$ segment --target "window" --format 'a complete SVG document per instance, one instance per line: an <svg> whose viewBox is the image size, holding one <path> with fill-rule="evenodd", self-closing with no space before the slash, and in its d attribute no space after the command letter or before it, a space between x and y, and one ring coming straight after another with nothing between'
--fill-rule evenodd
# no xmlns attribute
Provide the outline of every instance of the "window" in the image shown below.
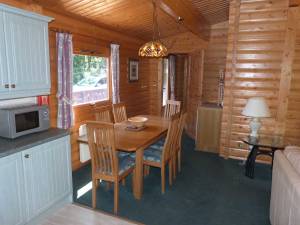
<svg viewBox="0 0 300 225"><path fill-rule="evenodd" d="M109 65L107 57L92 56L86 55L77 55L77 54L73 56L73 105L77 105L87 103L95 102L99 101L108 100L109 96L108 87L108 65Z"/></svg>

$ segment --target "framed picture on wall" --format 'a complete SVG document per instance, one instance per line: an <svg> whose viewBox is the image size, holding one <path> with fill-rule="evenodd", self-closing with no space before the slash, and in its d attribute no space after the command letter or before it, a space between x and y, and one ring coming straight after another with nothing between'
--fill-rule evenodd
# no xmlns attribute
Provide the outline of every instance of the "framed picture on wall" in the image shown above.
<svg viewBox="0 0 300 225"><path fill-rule="evenodd" d="M129 82L139 81L138 80L138 60L134 59L129 59L128 72L130 73L128 74Z"/></svg>

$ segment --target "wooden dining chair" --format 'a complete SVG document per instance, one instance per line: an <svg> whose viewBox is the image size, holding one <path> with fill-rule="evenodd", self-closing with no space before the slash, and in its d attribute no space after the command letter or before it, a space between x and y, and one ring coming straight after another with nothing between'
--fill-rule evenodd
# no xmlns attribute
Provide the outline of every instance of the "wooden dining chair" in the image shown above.
<svg viewBox="0 0 300 225"><path fill-rule="evenodd" d="M174 114L171 118L168 129L167 136L164 142L162 149L156 148L151 146L144 151L144 165L149 166L161 168L161 189L162 193L165 193L165 177L166 171L165 173L166 165L170 166L169 167L169 184L172 185L172 170L173 166L172 166L174 155L175 157L176 150L174 147L176 144L176 138L178 131L179 117L180 119L179 114Z"/></svg>
<svg viewBox="0 0 300 225"><path fill-rule="evenodd" d="M119 123L127 120L126 105L123 103L119 103L117 104L113 104L112 109L113 107L113 115L115 123Z"/></svg>
<svg viewBox="0 0 300 225"><path fill-rule="evenodd" d="M184 128L187 115L186 111L185 113L180 114L179 124L177 125L179 126L176 141L176 150L177 156L176 154L177 162L177 166L178 172L181 172L181 162L182 144L182 137ZM173 169L174 167L173 174L175 178L176 176L176 159L175 162L173 164Z"/></svg>
<svg viewBox="0 0 300 225"><path fill-rule="evenodd" d="M94 109L95 115L96 122L97 121L113 123L114 121L113 122L112 111L112 107L110 106L101 106L103 107L98 107Z"/></svg>
<svg viewBox="0 0 300 225"><path fill-rule="evenodd" d="M115 145L115 140L114 127L113 123L100 122L96 121L87 121L87 130L89 149L91 157L92 167L92 207L96 209L96 190L99 184L99 180L103 180L114 183L114 213L117 213L118 209L119 189L119 182L127 176L134 170L135 166L135 159L129 156L122 157L118 156Z"/></svg>
<svg viewBox="0 0 300 225"><path fill-rule="evenodd" d="M165 118L169 118L177 113L180 113L181 107L181 102L179 101L171 100L167 100L166 105L164 109L164 116Z"/></svg>

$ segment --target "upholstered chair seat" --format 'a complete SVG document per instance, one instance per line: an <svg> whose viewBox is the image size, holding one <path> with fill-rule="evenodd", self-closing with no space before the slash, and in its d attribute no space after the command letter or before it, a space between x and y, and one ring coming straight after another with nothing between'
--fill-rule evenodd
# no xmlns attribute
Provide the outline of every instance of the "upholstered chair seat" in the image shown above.
<svg viewBox="0 0 300 225"><path fill-rule="evenodd" d="M144 151L144 160L146 161L150 161L154 162L161 163L162 154L162 150L156 149L151 148L151 145L149 148Z"/></svg>
<svg viewBox="0 0 300 225"><path fill-rule="evenodd" d="M135 159L129 156L130 155L121 156L119 155L118 157L119 161L118 159L119 167L119 175L121 175L131 169L135 167Z"/></svg>

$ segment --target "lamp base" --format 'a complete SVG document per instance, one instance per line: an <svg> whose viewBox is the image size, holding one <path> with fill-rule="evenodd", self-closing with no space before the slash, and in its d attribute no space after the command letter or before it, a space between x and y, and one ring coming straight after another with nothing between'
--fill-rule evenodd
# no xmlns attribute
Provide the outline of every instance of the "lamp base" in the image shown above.
<svg viewBox="0 0 300 225"><path fill-rule="evenodd" d="M260 118L253 118L250 123L249 126L250 124L251 134L250 132L250 137L258 138L259 134L258 136L258 132L261 127L261 123L259 119Z"/></svg>

